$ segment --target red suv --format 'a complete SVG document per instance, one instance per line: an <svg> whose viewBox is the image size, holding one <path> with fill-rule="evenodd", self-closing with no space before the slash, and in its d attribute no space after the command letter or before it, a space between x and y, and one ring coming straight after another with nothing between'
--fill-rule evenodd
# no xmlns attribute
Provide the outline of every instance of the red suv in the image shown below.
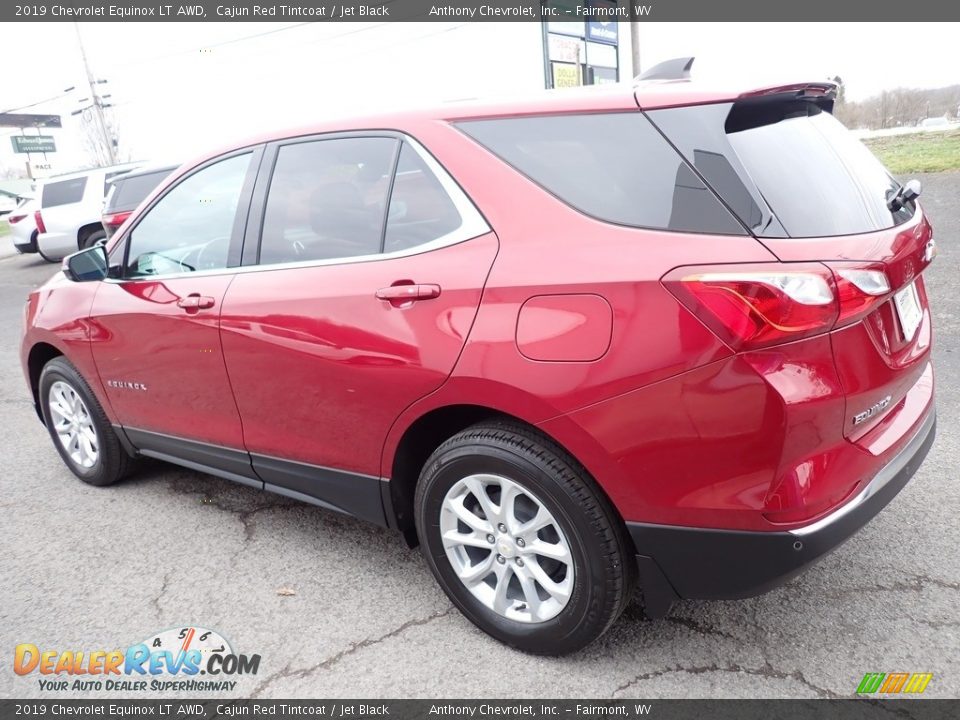
<svg viewBox="0 0 960 720"><path fill-rule="evenodd" d="M634 87L565 92L504 104L458 104L428 111L358 119L263 136L180 168L144 201L105 248L91 248L69 257L62 273L29 295L21 360L40 416L65 464L86 483L105 486L121 478L138 455L161 459L392 527L421 547L432 571L454 604L486 633L526 651L553 655L579 649L610 628L639 584L647 615L661 617L677 598L734 598L754 595L785 581L839 544L878 513L905 485L933 443L935 428L930 316L923 274L934 253L931 227L916 201L917 183L900 184L831 116L835 87L821 82L721 90L661 74Z"/></svg>

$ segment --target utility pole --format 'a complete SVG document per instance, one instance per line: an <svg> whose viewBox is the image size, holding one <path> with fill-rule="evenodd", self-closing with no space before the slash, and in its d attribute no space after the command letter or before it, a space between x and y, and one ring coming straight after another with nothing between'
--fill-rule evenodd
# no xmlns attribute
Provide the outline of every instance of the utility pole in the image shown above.
<svg viewBox="0 0 960 720"><path fill-rule="evenodd" d="M117 163L115 147L104 116L102 100L98 94L95 86L99 83L95 79L88 62L78 22L74 21L74 25L87 78L91 95L91 99L99 131L107 152L110 166Z"/></svg>
<svg viewBox="0 0 960 720"><path fill-rule="evenodd" d="M640 23L635 19L631 19L629 23L630 29L631 56L632 62L632 77L636 77L641 74L640 31Z"/></svg>

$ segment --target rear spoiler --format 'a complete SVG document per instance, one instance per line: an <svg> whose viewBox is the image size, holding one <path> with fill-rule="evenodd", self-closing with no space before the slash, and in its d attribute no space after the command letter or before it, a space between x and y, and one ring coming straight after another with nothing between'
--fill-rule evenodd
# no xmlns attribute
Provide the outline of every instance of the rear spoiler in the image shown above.
<svg viewBox="0 0 960 720"><path fill-rule="evenodd" d="M755 89L740 94L739 98L764 97L776 95L790 96L796 99L807 99L811 100L828 99L832 102L837 95L838 85L830 81L795 83L784 85Z"/></svg>
<svg viewBox="0 0 960 720"><path fill-rule="evenodd" d="M745 89L709 85L691 81L691 70L695 57L681 57L664 61L648 69L633 79L638 88L637 101L643 109L690 104L691 97L697 102L734 102L776 98L783 101L811 101L831 113L838 90L838 85L830 80L798 82Z"/></svg>

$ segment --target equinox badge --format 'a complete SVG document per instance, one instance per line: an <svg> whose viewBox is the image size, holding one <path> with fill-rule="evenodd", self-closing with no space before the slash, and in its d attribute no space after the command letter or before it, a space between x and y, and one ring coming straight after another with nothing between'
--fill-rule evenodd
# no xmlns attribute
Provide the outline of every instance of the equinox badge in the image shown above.
<svg viewBox="0 0 960 720"><path fill-rule="evenodd" d="M891 402L891 396L888 395L884 398L866 410L855 415L853 419L854 426L858 425L871 418L887 408Z"/></svg>

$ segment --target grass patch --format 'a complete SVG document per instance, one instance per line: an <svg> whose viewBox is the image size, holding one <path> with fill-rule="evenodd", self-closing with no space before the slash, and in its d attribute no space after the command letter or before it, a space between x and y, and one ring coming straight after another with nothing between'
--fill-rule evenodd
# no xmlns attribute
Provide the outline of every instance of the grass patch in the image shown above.
<svg viewBox="0 0 960 720"><path fill-rule="evenodd" d="M865 144L887 167L896 176L918 173L960 170L960 129L941 132L921 132L905 135L870 138L864 140Z"/></svg>
<svg viewBox="0 0 960 720"><path fill-rule="evenodd" d="M0 219L0 237L3 237L9 235L11 231L11 228L8 222L4 219Z"/></svg>

